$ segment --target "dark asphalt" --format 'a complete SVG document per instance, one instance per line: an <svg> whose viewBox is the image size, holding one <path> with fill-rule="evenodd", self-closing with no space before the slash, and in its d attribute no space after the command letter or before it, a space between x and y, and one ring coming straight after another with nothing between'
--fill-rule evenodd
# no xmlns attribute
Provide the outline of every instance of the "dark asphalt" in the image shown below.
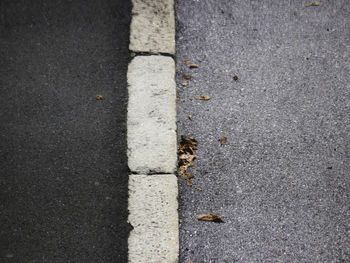
<svg viewBox="0 0 350 263"><path fill-rule="evenodd" d="M1 194L0 209L0 262L127 262L127 239L130 228L127 222L127 195L128 173L126 162L126 73L129 60L128 46L131 5L128 0L76 1L57 1L51 0L29 1L1 0L0 5L0 75L1 167L0 190ZM105 100L96 100L96 94L101 94Z"/></svg>
<svg viewBox="0 0 350 263"><path fill-rule="evenodd" d="M350 262L350 47L350 2L345 0L335 1L322 1L320 6L304 7L309 1L286 1L178 0L177 5L177 69L178 97L186 100L178 104L178 135L193 136L198 142L196 166L191 170L195 176L192 187L187 186L185 181L180 179L180 236L181 240L180 263L219 262ZM225 216L224 223L198 222L195 216L205 213L213 213ZM189 69L185 63L185 58L200 65L198 69ZM182 86L183 74L192 74L188 87ZM188 100L201 95L208 95L212 97L210 101ZM228 141L224 146L220 146L219 138L226 136ZM203 191L196 190L195 186L203 188ZM234 75L238 75L238 81L233 80ZM187 117L192 114L192 121Z"/></svg>

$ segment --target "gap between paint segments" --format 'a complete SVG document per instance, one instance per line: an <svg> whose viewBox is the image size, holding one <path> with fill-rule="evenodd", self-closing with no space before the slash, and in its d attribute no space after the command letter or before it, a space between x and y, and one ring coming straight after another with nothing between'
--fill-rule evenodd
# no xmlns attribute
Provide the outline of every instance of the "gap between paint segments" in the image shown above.
<svg viewBox="0 0 350 263"><path fill-rule="evenodd" d="M159 56L170 57L175 60L175 55L170 53L160 53L144 52L135 52L130 50L130 54L131 58L133 58L137 56Z"/></svg>

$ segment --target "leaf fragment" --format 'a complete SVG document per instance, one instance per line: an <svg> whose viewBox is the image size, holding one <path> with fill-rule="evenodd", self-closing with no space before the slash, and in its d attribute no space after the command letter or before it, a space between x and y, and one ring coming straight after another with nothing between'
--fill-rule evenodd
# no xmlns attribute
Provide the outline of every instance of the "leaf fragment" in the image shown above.
<svg viewBox="0 0 350 263"><path fill-rule="evenodd" d="M184 76L184 78L189 80L190 78L191 80L191 75L187 74L184 74L183 78Z"/></svg>
<svg viewBox="0 0 350 263"><path fill-rule="evenodd" d="M219 216L214 214L200 214L202 215L198 215L197 218L200 221L208 221L220 223L223 223L222 219L224 218L223 216Z"/></svg>
<svg viewBox="0 0 350 263"><path fill-rule="evenodd" d="M196 156L193 151L197 149L198 142L193 138L191 137L186 137L182 136L181 139L180 143L178 147L178 173L179 177L180 177L187 180L194 178L194 177L191 173L187 172L187 168L194 166L194 162L193 161L196 157ZM192 186L192 181L191 184Z"/></svg>
<svg viewBox="0 0 350 263"><path fill-rule="evenodd" d="M184 99L178 98L176 99L176 103L179 103L184 101Z"/></svg>
<svg viewBox="0 0 350 263"><path fill-rule="evenodd" d="M195 187L195 189L199 191L203 191L204 190L200 187Z"/></svg>
<svg viewBox="0 0 350 263"><path fill-rule="evenodd" d="M238 76L236 75L234 75L233 78L233 80L237 81L238 80Z"/></svg>
<svg viewBox="0 0 350 263"><path fill-rule="evenodd" d="M98 94L96 94L96 99L99 100L103 100L104 99L102 95Z"/></svg>
<svg viewBox="0 0 350 263"><path fill-rule="evenodd" d="M199 100L205 100L206 101L211 99L211 97L207 95L203 95L194 99Z"/></svg>
<svg viewBox="0 0 350 263"><path fill-rule="evenodd" d="M189 60L187 59L184 60L185 64L189 64Z"/></svg>
<svg viewBox="0 0 350 263"><path fill-rule="evenodd" d="M182 151L190 149L188 148L197 149L198 143L193 137L186 137L182 136L181 139L180 145L179 147L179 151Z"/></svg>
<svg viewBox="0 0 350 263"><path fill-rule="evenodd" d="M192 179L194 178L194 174L193 176L190 172L186 172L182 174L182 178L187 180Z"/></svg>
<svg viewBox="0 0 350 263"><path fill-rule="evenodd" d="M316 2L312 2L306 5L306 7L316 6L320 6L321 4L321 2L317 1Z"/></svg>
<svg viewBox="0 0 350 263"><path fill-rule="evenodd" d="M189 64L189 68L197 68L200 66L198 64L192 63L193 64Z"/></svg>
<svg viewBox="0 0 350 263"><path fill-rule="evenodd" d="M227 141L227 137L223 137L218 139L220 141L221 145L224 145Z"/></svg>
<svg viewBox="0 0 350 263"><path fill-rule="evenodd" d="M187 81L180 84L183 86L188 86L188 82Z"/></svg>
<svg viewBox="0 0 350 263"><path fill-rule="evenodd" d="M192 120L192 116L193 117L190 113L188 116L189 121L190 120Z"/></svg>

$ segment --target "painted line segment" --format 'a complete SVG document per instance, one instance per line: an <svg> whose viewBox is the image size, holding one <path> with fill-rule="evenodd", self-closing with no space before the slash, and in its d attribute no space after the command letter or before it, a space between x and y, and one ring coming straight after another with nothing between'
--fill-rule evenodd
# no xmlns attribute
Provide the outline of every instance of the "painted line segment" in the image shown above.
<svg viewBox="0 0 350 263"><path fill-rule="evenodd" d="M134 228L129 237L129 262L146 262L150 263L157 262L177 262L178 258L178 245L179 247L178 227L177 194L178 196L177 177L171 174L144 175L134 174L130 176L129 185L129 209L131 216L129 220L130 224L132 224Z"/></svg>
<svg viewBox="0 0 350 263"><path fill-rule="evenodd" d="M175 56L175 29L174 0L132 0L133 5L130 29L130 42L129 49L137 55L132 60L128 68L128 91L129 95L127 119L128 164L132 173L129 177L129 214L128 221L133 227L128 240L129 257L128 261L134 263L178 262L179 246L178 213L178 191L177 178L174 174L176 170L177 157L176 124L176 103L175 62L171 56Z"/></svg>
<svg viewBox="0 0 350 263"><path fill-rule="evenodd" d="M173 58L162 56L136 56L129 65L127 78L129 83L128 90L129 95L128 104L127 126L128 156L128 163L129 167L132 172L147 174L152 173L174 173L176 168L176 149L177 145L176 138L176 96L174 76L175 74L175 64Z"/></svg>
<svg viewBox="0 0 350 263"><path fill-rule="evenodd" d="M130 27L130 43L129 50L136 52L144 52L156 54L164 53L175 55L175 27L174 4L174 0L132 0L133 5L132 14L132 19Z"/></svg>

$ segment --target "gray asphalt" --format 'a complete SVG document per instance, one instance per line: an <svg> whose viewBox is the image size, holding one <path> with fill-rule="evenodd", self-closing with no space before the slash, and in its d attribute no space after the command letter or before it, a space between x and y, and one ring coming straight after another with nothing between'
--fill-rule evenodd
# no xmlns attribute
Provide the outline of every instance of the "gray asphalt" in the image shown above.
<svg viewBox="0 0 350 263"><path fill-rule="evenodd" d="M186 185L186 181L180 178L180 235L181 241L180 262L350 262L350 34L350 3L344 0L336 1L322 1L320 6L305 7L310 1L284 1L178 0L176 9L177 15L177 95L185 101L178 103L178 135L193 136L198 142L196 165L191 171L195 177L192 187ZM225 217L223 223L197 221L197 214L214 213ZM192 78L187 87L180 85L184 81L183 74L190 74ZM185 59L200 65L198 69L191 69L184 63ZM208 94L212 100L206 101L188 99ZM227 143L221 147L218 138L227 136ZM238 75L238 80L233 80L234 75ZM194 187L202 187L202 192ZM192 114L192 121L187 117Z"/></svg>
<svg viewBox="0 0 350 263"><path fill-rule="evenodd" d="M127 101L126 74L129 57L128 45L131 4L128 0L76 1L57 1L51 0L29 1L1 0L0 5L0 123L0 156L1 173L0 183L0 262L127 262L127 240L130 228L127 222L127 198L128 170L126 164L126 105ZM96 100L95 94L101 94L104 100Z"/></svg>

